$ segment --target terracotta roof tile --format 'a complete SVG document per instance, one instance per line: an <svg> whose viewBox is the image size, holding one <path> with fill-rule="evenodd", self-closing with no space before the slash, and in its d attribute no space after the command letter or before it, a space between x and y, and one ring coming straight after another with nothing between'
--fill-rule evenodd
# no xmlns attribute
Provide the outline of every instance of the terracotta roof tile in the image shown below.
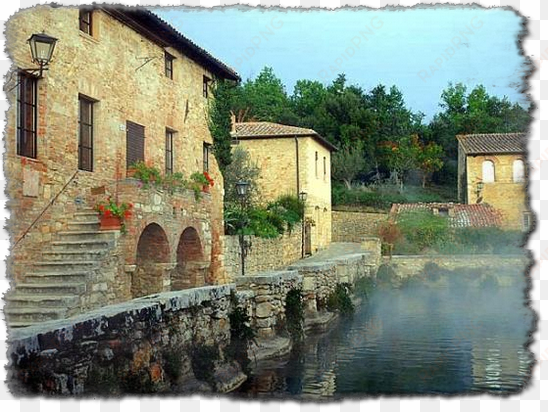
<svg viewBox="0 0 548 412"><path fill-rule="evenodd" d="M328 141L312 129L298 127L269 122L242 122L234 124L235 130L231 133L233 138L237 139L256 138L270 138L283 137L306 136L313 137L329 149L335 152L338 148Z"/></svg>
<svg viewBox="0 0 548 412"><path fill-rule="evenodd" d="M516 153L524 153L526 148L525 133L492 133L490 134L479 134L457 135L457 138L461 145L465 154L493 154Z"/></svg>
<svg viewBox="0 0 548 412"><path fill-rule="evenodd" d="M391 213L394 217L401 213L410 211L421 210L447 209L450 212L448 217L450 226L456 228L473 227L477 228L482 227L502 226L502 216L500 212L489 204L467 204L445 203L409 203L407 204L394 204L391 209Z"/></svg>

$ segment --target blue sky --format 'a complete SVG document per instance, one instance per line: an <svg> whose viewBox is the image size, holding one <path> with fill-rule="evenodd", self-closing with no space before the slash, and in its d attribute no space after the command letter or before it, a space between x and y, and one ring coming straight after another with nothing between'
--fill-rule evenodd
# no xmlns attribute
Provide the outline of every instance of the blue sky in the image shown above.
<svg viewBox="0 0 548 412"><path fill-rule="evenodd" d="M244 80L257 75L264 66L271 66L291 94L296 81L300 79L318 80L328 85L339 73L345 73L349 83L359 85L368 90L380 83L387 86L396 85L403 93L408 105L412 110L424 112L429 120L438 110L441 91L451 82L463 82L471 90L476 84L483 84L490 94L509 97L511 101L525 104L525 96L518 92L517 85L521 84L525 59L518 54L517 36L520 30L520 19L513 11L500 9L444 8L423 9L400 11L358 10L322 10L306 11L241 8L213 9L156 8L152 10L188 37L236 70Z"/></svg>

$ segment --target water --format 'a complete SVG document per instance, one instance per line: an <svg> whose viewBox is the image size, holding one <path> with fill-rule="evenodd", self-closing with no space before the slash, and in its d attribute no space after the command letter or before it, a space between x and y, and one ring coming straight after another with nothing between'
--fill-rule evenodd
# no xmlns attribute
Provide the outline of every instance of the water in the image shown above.
<svg viewBox="0 0 548 412"><path fill-rule="evenodd" d="M239 391L240 396L263 397L295 397L303 399L330 399L348 396L391 394L452 394L486 392L497 394L515 393L526 385L533 358L526 345L533 320L532 312L524 306L524 293L521 287L494 288L482 289L478 288L422 287L407 289L376 289L369 301L358 307L352 319L342 319L327 332L309 337L302 351L293 353L283 359L258 363L253 376Z"/></svg>

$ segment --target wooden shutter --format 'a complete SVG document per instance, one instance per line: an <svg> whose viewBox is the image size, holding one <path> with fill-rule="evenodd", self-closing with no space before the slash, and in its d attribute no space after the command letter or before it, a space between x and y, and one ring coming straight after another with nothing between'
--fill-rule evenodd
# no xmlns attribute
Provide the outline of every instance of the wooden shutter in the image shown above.
<svg viewBox="0 0 548 412"><path fill-rule="evenodd" d="M141 161L144 161L144 146L145 130L144 126L128 121L127 120L126 133L126 166L129 167L134 163Z"/></svg>

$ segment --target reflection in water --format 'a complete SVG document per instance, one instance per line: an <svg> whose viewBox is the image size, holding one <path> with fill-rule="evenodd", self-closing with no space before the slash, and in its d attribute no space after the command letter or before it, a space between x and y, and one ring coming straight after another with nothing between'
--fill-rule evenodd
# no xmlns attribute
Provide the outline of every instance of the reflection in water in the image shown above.
<svg viewBox="0 0 548 412"><path fill-rule="evenodd" d="M378 289L373 295L370 301L359 307L351 319L342 319L330 332L308 337L302 349L281 360L259 362L253 376L239 391L239 395L279 397L294 396L305 399L326 399L354 394L449 393L477 392L508 393L519 391L526 383L533 356L525 347L533 317L531 311L524 306L523 284L509 288L462 288L457 292L450 288Z"/></svg>

